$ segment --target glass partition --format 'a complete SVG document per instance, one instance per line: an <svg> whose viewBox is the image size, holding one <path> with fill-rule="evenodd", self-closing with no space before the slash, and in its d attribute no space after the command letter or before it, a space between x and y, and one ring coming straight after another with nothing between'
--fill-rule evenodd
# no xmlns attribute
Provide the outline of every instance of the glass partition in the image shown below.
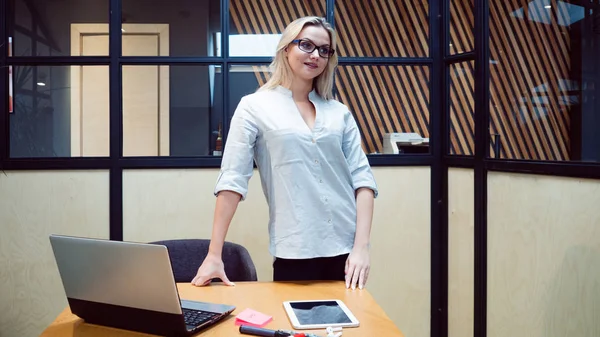
<svg viewBox="0 0 600 337"><path fill-rule="evenodd" d="M600 37L596 29L600 11L600 6L597 2L531 1L521 0L509 2L498 0L491 0L489 21L490 31L490 79L490 133L491 139L489 156L493 158L564 161L600 161L600 128L598 87L600 83L600 69L597 58L600 51Z"/></svg>
<svg viewBox="0 0 600 337"><path fill-rule="evenodd" d="M429 0L399 1L377 0L336 0L335 5L335 20L339 38L339 52L341 56L362 57L429 57Z"/></svg>
<svg viewBox="0 0 600 337"><path fill-rule="evenodd" d="M12 112L9 116L10 144L10 157L17 158L52 157L109 156L109 66L70 66L24 65L13 67L13 76L14 104Z"/></svg>

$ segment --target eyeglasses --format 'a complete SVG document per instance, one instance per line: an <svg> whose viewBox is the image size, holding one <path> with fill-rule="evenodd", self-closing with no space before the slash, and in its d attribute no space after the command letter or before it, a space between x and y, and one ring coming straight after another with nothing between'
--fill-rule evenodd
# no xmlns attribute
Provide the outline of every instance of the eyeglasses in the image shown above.
<svg viewBox="0 0 600 337"><path fill-rule="evenodd" d="M313 53L318 47L318 53L321 57L325 58L329 58L334 54L335 50L327 45L320 46L316 46L314 43L307 39L296 39L290 42L297 44L299 49L304 52L309 53Z"/></svg>

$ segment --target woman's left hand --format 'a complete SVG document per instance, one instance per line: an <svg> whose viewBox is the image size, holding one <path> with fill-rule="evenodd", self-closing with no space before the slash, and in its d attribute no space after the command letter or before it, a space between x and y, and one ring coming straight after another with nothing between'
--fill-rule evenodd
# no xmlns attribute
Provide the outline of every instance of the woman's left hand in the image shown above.
<svg viewBox="0 0 600 337"><path fill-rule="evenodd" d="M370 255L368 246L360 247L355 246L352 250L347 259L345 269L345 275L346 288L350 288L355 289L357 285L359 289L363 289L368 279L370 267Z"/></svg>

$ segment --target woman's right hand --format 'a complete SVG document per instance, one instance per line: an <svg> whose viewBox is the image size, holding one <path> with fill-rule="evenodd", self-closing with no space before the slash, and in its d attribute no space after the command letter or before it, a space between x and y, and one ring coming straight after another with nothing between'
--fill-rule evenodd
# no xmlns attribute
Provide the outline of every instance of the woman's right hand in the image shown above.
<svg viewBox="0 0 600 337"><path fill-rule="evenodd" d="M210 284L213 278L218 278L222 280L226 285L231 286L236 285L228 279L225 273L224 264L221 258L209 254L205 259L202 264L199 268L197 274L194 278L191 283L195 286L204 286Z"/></svg>

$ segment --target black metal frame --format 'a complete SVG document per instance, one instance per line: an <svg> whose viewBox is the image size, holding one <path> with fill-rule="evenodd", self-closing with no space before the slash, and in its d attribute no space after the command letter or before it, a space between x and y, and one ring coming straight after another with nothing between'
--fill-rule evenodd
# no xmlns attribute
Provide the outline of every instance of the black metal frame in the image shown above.
<svg viewBox="0 0 600 337"><path fill-rule="evenodd" d="M554 162L488 159L489 140L489 51L488 0L475 0L474 51L455 55L448 55L450 14L449 0L429 0L430 55L422 58L358 58L354 57L340 58L339 65L420 65L430 67L430 120L431 150L429 154L397 156L391 155L369 155L371 166L418 166L431 167L431 321L431 336L447 337L448 331L448 169L453 167L474 169L475 258L474 285L474 336L486 337L487 233L487 173L493 171L600 179L600 163ZM110 156L94 158L9 158L9 116L4 110L0 117L0 170L58 170L73 169L108 170L110 177L110 239L123 240L123 169L179 168L219 168L220 157L122 157L121 67L126 64L193 65L220 65L223 70L223 133L225 142L230 121L226 113L229 109L229 67L233 65L268 64L272 59L263 57L228 57L229 1L221 1L221 45L223 57L121 57L121 0L110 0L109 33L109 57L7 57L7 38L12 17L9 7L13 0L0 0L0 18L7 18L0 22L0 105L7 108L8 65L109 65L110 90ZM449 97L450 80L448 70L452 64L475 60L475 156L448 156L450 131L449 112ZM335 27L334 12L335 0L326 0L326 17Z"/></svg>
<svg viewBox="0 0 600 337"><path fill-rule="evenodd" d="M3 116L0 116L0 139L0 170L4 170L4 164L8 156L9 125L8 124L8 67L6 64L6 60L8 52L7 42L8 43L7 33L8 24L7 19L3 19L0 23L0 108L0 112ZM0 18L8 18L6 1L0 1Z"/></svg>
<svg viewBox="0 0 600 337"><path fill-rule="evenodd" d="M447 337L448 333L448 214L447 205L448 168L443 159L447 144L446 139L443 135L445 128L445 114L441 113L445 108L441 98L444 96L445 82L443 77L444 69L443 61L446 53L444 43L447 39L447 26L444 22L447 18L446 1L430 1L430 36L431 54L434 62L431 66L431 85L430 144L434 161L431 166L431 194L430 198L431 222L430 238L431 246L431 285L430 292L431 296L430 317L430 335Z"/></svg>
<svg viewBox="0 0 600 337"><path fill-rule="evenodd" d="M487 332L487 172L484 161L489 147L489 94L488 73L489 69L488 44L489 35L488 24L488 0L475 0L475 30L474 34L475 40L475 96L475 140L474 173L474 273L474 336L485 337Z"/></svg>
<svg viewBox="0 0 600 337"><path fill-rule="evenodd" d="M110 225L109 237L113 240L123 240L123 168L120 164L118 159L122 157L122 147L123 141L121 136L123 121L121 96L122 86L122 69L119 63L121 54L122 46L121 22L122 18L121 1L117 0L110 0L109 7L109 54L110 58L109 77L109 94L110 100L109 121L110 127L109 131L110 155L109 188L109 213Z"/></svg>

